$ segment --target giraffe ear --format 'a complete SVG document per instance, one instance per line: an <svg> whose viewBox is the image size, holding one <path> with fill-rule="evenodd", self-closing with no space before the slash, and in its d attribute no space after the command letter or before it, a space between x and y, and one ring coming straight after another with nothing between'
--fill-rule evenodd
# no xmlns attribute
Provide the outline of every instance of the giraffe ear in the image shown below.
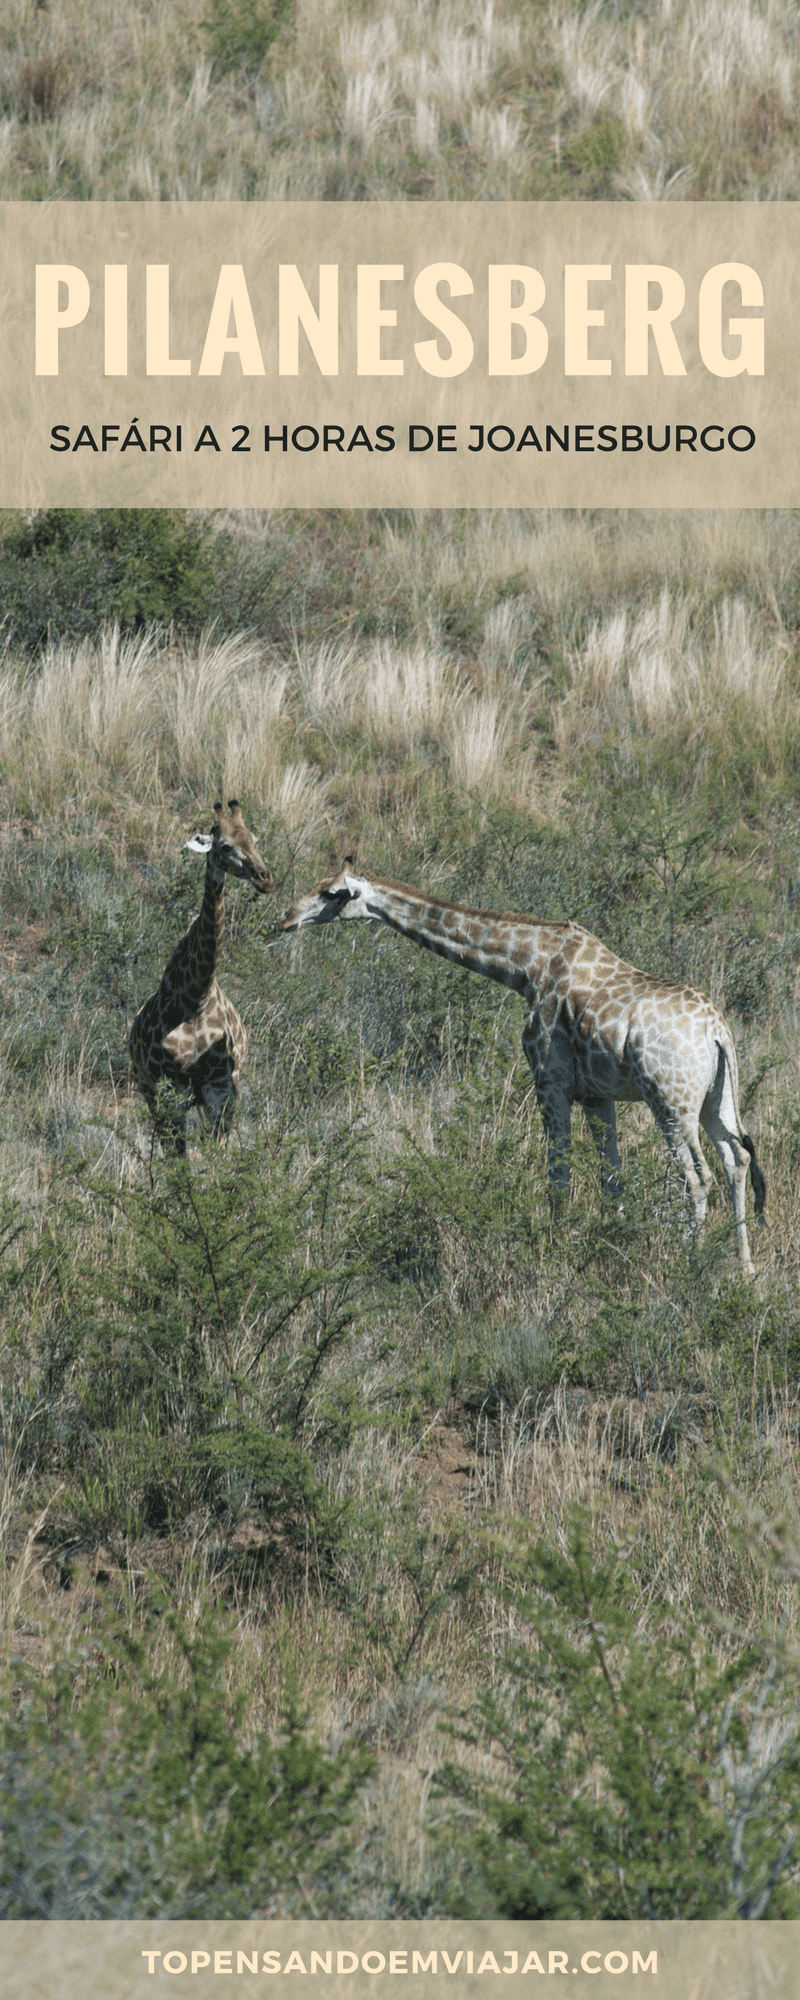
<svg viewBox="0 0 800 2000"><path fill-rule="evenodd" d="M196 853L205 854L209 852L213 845L213 837L209 834L198 834L191 837L184 843L185 847Z"/></svg>

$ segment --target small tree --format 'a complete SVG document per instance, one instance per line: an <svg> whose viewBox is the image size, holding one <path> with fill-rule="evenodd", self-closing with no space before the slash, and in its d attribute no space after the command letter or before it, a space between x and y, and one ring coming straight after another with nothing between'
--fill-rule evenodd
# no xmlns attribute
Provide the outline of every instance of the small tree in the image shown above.
<svg viewBox="0 0 800 2000"><path fill-rule="evenodd" d="M463 1915L517 1918L672 1919L796 1916L800 1911L796 1880L790 1873L800 1760L796 1701L786 1701L786 1676L746 1646L721 1670L699 1632L682 1624L669 1607L649 1611L645 1631L624 1549L613 1548L603 1563L592 1559L586 1517L575 1513L565 1553L540 1539L521 1566L515 1609L533 1636L511 1650L505 1687L480 1696L478 1725L455 1724L462 1740L490 1748L507 1770L507 1782L500 1787L449 1763L439 1776L438 1793L461 1802L462 1818L447 1821L447 1845L459 1855L442 1900Z"/></svg>
<svg viewBox="0 0 800 2000"><path fill-rule="evenodd" d="M233 1641L208 1603L195 1631L155 1600L148 1646L131 1639L121 1620L95 1632L91 1652L59 1659L43 1677L24 1674L0 1737L0 1919L261 1915L275 1903L290 1913L307 1914L309 1906L344 1915L349 1874L350 1825L358 1795L373 1766L369 1754L347 1745L331 1757L313 1736L290 1688L275 1741L263 1730L243 1732L241 1708L227 1690L227 1663Z"/></svg>

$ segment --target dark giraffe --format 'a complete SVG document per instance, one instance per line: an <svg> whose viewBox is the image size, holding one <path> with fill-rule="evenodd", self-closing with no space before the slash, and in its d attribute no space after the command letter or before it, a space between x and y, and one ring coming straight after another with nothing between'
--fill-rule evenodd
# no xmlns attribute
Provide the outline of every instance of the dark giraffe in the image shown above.
<svg viewBox="0 0 800 2000"><path fill-rule="evenodd" d="M179 1154L186 1154L186 1114L193 1101L217 1137L227 1136L238 1095L241 1068L248 1040L241 1018L215 976L225 938L225 884L228 873L250 882L259 894L273 889L272 876L257 852L256 842L244 823L238 800L230 799L225 813L221 802L215 802L215 822L210 834L195 835L184 844L192 851L207 855L202 907L170 957L157 990L141 1008L131 1027L129 1046L135 1076L152 1110L156 1110L158 1086L167 1082L179 1100L169 1120Z"/></svg>

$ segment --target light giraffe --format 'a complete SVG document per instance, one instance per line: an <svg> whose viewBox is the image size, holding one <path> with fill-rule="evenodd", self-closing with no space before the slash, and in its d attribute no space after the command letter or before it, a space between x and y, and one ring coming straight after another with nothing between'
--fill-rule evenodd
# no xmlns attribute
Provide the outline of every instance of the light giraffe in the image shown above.
<svg viewBox="0 0 800 2000"><path fill-rule="evenodd" d="M257 852L255 840L244 824L238 800L230 799L225 814L220 800L214 805L216 819L211 833L193 836L185 844L191 851L207 855L202 907L170 957L157 990L138 1012L130 1031L129 1048L136 1079L152 1109L156 1111L158 1086L166 1082L180 1094L180 1104L170 1121L178 1154L186 1153L186 1114L192 1100L208 1119L215 1137L227 1136L238 1095L240 1072L248 1040L241 1017L218 983L216 973L225 936L225 883L227 873L248 880L259 894L274 888L271 874Z"/></svg>
<svg viewBox="0 0 800 2000"><path fill-rule="evenodd" d="M604 1193L619 1193L615 1101L643 1101L649 1106L685 1179L697 1231L703 1224L712 1176L698 1141L701 1123L721 1158L732 1199L739 1255L744 1275L754 1276L745 1220L745 1182L750 1164L756 1213L763 1214L767 1187L750 1138L742 1130L738 1109L737 1059L729 1028L711 1001L695 989L656 978L620 959L597 938L573 922L551 922L448 904L402 884L349 872L345 871L323 883L285 914L281 928L289 932L335 919L378 919L426 949L521 993L530 1011L521 1035L547 1134L551 1204L568 1186L571 1107L581 1104L600 1155Z"/></svg>

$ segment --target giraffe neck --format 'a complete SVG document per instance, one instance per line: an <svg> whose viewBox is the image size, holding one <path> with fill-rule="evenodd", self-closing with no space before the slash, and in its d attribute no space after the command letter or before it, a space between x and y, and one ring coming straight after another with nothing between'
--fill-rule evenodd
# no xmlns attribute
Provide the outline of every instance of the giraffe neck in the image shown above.
<svg viewBox="0 0 800 2000"><path fill-rule="evenodd" d="M365 911L428 950L521 993L529 993L538 955L536 940L538 926L525 919L468 909L455 903L442 903L399 885L371 882L363 887Z"/></svg>
<svg viewBox="0 0 800 2000"><path fill-rule="evenodd" d="M194 947L198 986L207 987L214 978L225 938L226 928L225 873L214 863L213 851L207 856L203 901L196 922L197 927Z"/></svg>
<svg viewBox="0 0 800 2000"><path fill-rule="evenodd" d="M224 871L216 864L211 850L207 856L203 899L200 911L177 946L164 972L162 986L170 993L195 1008L201 1004L214 980L225 937L226 924Z"/></svg>

